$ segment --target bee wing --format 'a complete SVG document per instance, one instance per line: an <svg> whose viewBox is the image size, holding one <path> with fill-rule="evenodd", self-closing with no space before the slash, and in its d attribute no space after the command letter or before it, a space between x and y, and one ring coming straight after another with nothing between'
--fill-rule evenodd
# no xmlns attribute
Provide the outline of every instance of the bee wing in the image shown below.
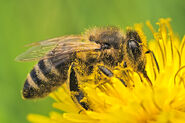
<svg viewBox="0 0 185 123"><path fill-rule="evenodd" d="M72 53L76 51L84 51L96 49L100 49L100 45L95 43L96 42L84 41L83 42L83 38L80 36L67 36L63 37L60 37L47 40L44 41L31 44L28 46L33 46L27 50L27 51L16 57L16 61L30 61L43 59L47 58L60 56L60 55Z"/></svg>

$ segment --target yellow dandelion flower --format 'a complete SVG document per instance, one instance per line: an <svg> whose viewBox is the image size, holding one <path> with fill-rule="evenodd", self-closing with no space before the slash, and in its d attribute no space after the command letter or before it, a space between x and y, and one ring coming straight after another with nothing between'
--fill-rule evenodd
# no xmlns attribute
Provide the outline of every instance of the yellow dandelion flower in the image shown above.
<svg viewBox="0 0 185 123"><path fill-rule="evenodd" d="M169 122L185 122L185 35L181 42L177 35L175 35L170 25L170 19L160 19L157 24L159 27L157 31L152 26L148 20L147 25L155 38L148 42L148 48L154 53L156 58L158 62L158 67L155 63L155 60L151 54L146 55L147 59L146 68L147 73L152 83L152 87L148 84L146 79L131 70L117 67L117 68L113 70L114 76L109 78L105 76L101 75L101 76L96 72L89 76L88 78L96 76L102 77L98 84L92 84L93 79L88 79L89 82L83 85L83 92L87 95L81 101L89 104L90 108L89 110L83 109L76 101L71 98L71 93L66 89L65 85L50 95L57 101L53 105L53 107L59 109L65 113L51 112L49 117L33 114L28 115L28 121L35 123L57 123L61 122L68 123L92 123L96 122L103 123L130 123L141 122L139 123L148 122L152 123L156 122L160 123ZM140 24L133 26L140 36L144 44L140 44L146 46L147 41ZM117 76L124 78L125 81L129 87L125 87L123 83L119 80ZM87 79L87 77L83 77L80 81Z"/></svg>

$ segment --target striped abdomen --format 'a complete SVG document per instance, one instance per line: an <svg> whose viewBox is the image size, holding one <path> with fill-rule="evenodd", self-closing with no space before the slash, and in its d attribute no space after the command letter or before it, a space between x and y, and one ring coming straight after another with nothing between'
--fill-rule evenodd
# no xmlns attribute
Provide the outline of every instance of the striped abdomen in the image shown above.
<svg viewBox="0 0 185 123"><path fill-rule="evenodd" d="M26 80L24 84L23 92L22 93L24 98L37 98L46 96L51 92L64 83L65 80L66 82L69 67L71 63L71 59L68 57L63 57L62 59L58 59L54 58L40 60L36 66L35 64L35 66L28 75Z"/></svg>

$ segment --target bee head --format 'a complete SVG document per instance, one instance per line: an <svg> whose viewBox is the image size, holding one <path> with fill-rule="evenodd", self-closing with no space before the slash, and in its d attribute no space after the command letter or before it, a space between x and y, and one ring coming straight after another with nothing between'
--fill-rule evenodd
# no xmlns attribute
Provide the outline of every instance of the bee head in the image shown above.
<svg viewBox="0 0 185 123"><path fill-rule="evenodd" d="M128 30L126 34L126 38L124 42L124 56L126 59L126 60L128 63L129 64L138 71L138 70L142 71L144 69L145 65L144 66L145 62L145 58L142 45L139 44L142 43L141 39L137 32L133 30Z"/></svg>
<svg viewBox="0 0 185 123"><path fill-rule="evenodd" d="M139 60L142 52L142 49L140 45L138 44L141 43L141 40L137 32L135 31L128 31L126 35L126 39L127 45L126 43L127 47L126 45L127 49L126 48L127 52L131 59L135 60L133 61Z"/></svg>

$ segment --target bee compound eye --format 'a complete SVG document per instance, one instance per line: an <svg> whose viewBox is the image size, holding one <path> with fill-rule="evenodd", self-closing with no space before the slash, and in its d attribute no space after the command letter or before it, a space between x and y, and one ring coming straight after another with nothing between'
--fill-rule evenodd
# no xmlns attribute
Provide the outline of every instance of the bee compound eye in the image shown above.
<svg viewBox="0 0 185 123"><path fill-rule="evenodd" d="M130 48L135 48L139 47L139 45L136 40L131 39L131 40L128 41L129 47Z"/></svg>
<svg viewBox="0 0 185 123"><path fill-rule="evenodd" d="M129 40L128 43L128 48L133 56L135 60L141 55L140 47L136 40Z"/></svg>

